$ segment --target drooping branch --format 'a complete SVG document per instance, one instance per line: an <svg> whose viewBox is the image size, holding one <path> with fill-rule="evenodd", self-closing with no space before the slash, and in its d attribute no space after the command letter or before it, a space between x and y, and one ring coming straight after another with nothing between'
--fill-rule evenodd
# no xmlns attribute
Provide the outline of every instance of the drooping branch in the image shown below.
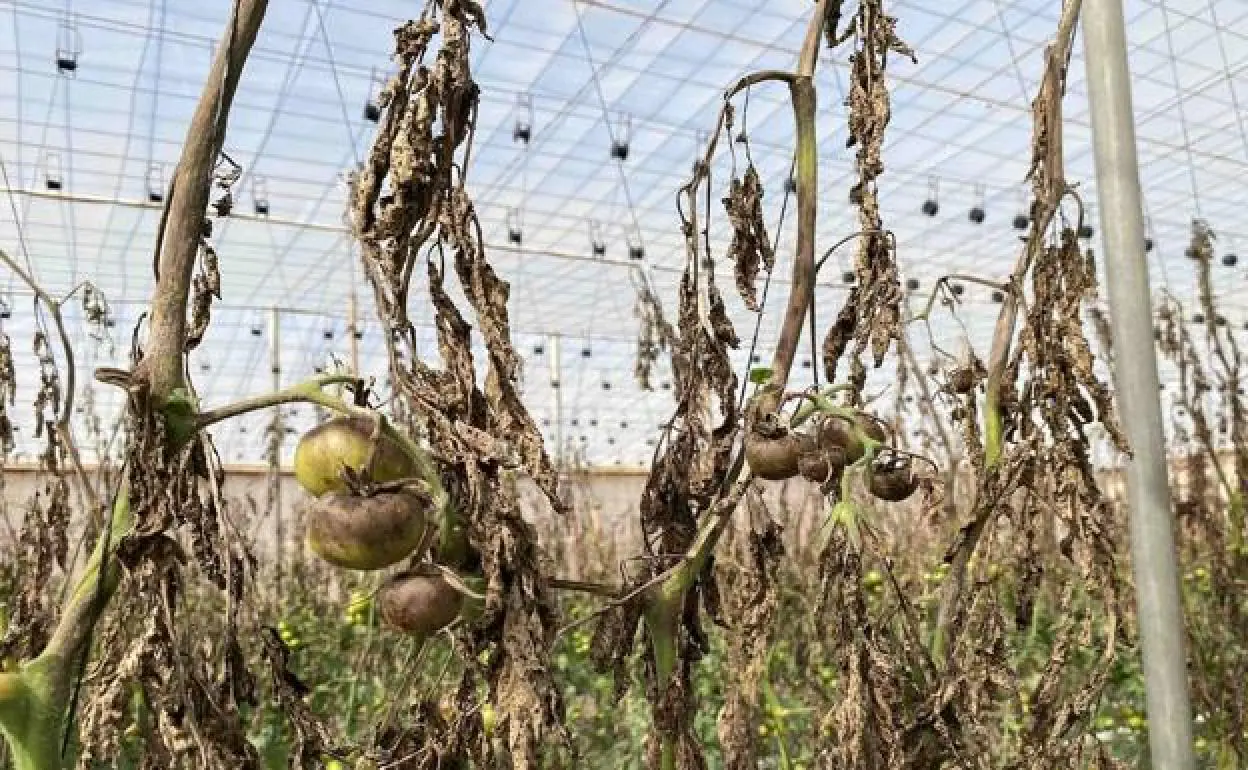
<svg viewBox="0 0 1248 770"><path fill-rule="evenodd" d="M785 80L790 86L798 128L797 194L799 199L798 246L794 269L794 276L784 327L776 350L771 383L775 389L782 389L795 355L803 321L812 299L815 279L814 237L817 177L817 152L814 129L814 96L813 75L830 0L819 0L813 14L801 51L797 73L792 75L775 71L767 71L743 78L727 92L727 98L751 84L768 80ZM728 472L728 482L720 486L721 490L732 489L731 493L714 500L686 554L663 582L658 591L671 600L689 588L704 568L749 481L748 476L733 486L743 469L743 456L739 456ZM715 148L713 144L708 149L708 161ZM694 187L700 179L695 172ZM725 116L721 111L720 126Z"/></svg>
<svg viewBox="0 0 1248 770"><path fill-rule="evenodd" d="M698 342L704 342L722 354L725 341L735 345L735 335L725 318L717 327L713 320L720 301L711 278L703 288L698 271L704 257L709 259L709 242L703 255L699 238L706 232L698 226L699 186L707 180L717 138L731 117L731 97L736 91L764 81L788 81L797 127L796 169L798 206L798 242L792 284L781 337L775 351L769 393L783 392L812 297L816 274L815 245L817 170L814 70L831 0L820 0L815 6L795 74L767 71L743 78L728 92L704 160L696 165L692 180L681 189L682 205L687 198L688 210L681 208L689 261L682 286L681 331L688 349L683 355L673 353L682 397L673 421L684 420L684 431L652 471L643 503L643 530L648 522L660 533L660 546L683 553L640 597L652 653L657 752L652 757L663 770L700 763L699 750L680 705L689 695L679 681L688 671L682 664L683 628L695 635L689 614L714 551L750 481L741 452L727 465L729 454L714 447L731 449L731 439L738 429L735 412L727 411L724 426L706 434L713 448L701 451L688 440L700 430L706 391L721 392L723 381L699 379L708 369L705 361L698 361ZM683 522L670 508L684 508L683 514L692 520L691 487L700 486L686 470L688 463L718 466L710 493L696 503L702 520ZM680 504L655 505L663 490L683 487ZM692 363L701 366L681 376L682 367ZM737 387L732 379L729 394ZM704 330L713 327L714 337Z"/></svg>
<svg viewBox="0 0 1248 770"><path fill-rule="evenodd" d="M56 300L14 259L0 248L0 260L28 285L49 313L57 330L63 353L66 385L56 424L58 436L70 459L80 486L80 493L90 509L90 514L95 521L100 515L100 507L97 493L82 464L79 450L73 438L71 425L76 387L76 367L73 349L61 312L65 299Z"/></svg>

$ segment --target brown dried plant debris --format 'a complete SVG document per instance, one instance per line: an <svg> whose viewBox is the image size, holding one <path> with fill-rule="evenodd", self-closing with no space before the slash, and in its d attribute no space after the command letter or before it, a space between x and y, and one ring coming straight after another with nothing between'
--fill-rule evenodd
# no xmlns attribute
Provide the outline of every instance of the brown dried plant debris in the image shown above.
<svg viewBox="0 0 1248 770"><path fill-rule="evenodd" d="M709 182L699 170L684 191L687 202L681 209L686 247L686 263L679 287L677 324L671 347L671 361L677 405L647 481L641 503L641 521L648 551L656 544L661 554L680 554L691 544L699 514L709 510L712 498L721 491L738 428L737 391L738 381L727 351L738 346L739 339L727 314L722 295L716 285L712 263L705 261L696 211L700 185Z"/></svg>
<svg viewBox="0 0 1248 770"><path fill-rule="evenodd" d="M1073 574L1078 577L1064 584L1079 586L1080 602L1068 591L1055 615L1063 619L1046 665L1030 695L1031 715L1028 728L1020 738L1024 768L1067 766L1082 752L1081 728L1092 715L1118 652L1121 586L1110 510L1091 462L1087 426L1099 422L1120 451L1128 451L1108 385L1099 380L1082 320L1085 304L1096 298L1095 268L1089 255L1081 252L1073 228L1062 229L1057 242L1039 249L1030 270L1031 300L1004 380L1017 395L1007 422L1005 452L1000 478L1014 474L1019 480L1013 506L1016 543L1029 546L1010 560L1016 564L1042 564L1051 579ZM1045 575L1023 570L1018 606L1020 625L1031 623L1028 596L1041 589ZM1091 650L1098 658L1082 681L1071 681L1068 675L1072 649ZM1094 628L1087 603L1093 602L1101 619ZM1056 550L1038 545L1056 540Z"/></svg>
<svg viewBox="0 0 1248 770"><path fill-rule="evenodd" d="M1087 314L1091 322L1092 326L1100 352L1101 359L1108 365L1112 365L1113 359L1113 339L1109 320L1101 307L1093 306L1088 308Z"/></svg>
<svg viewBox="0 0 1248 770"><path fill-rule="evenodd" d="M61 379L48 337L41 329L35 333L33 341L33 351L38 361L40 378L39 389L34 400L35 434L38 439L46 434L55 432L52 427L58 418L63 398ZM56 457L53 455L48 457L55 467Z"/></svg>
<svg viewBox="0 0 1248 770"><path fill-rule="evenodd" d="M472 716L464 716L451 723L444 717L437 703L426 698L414 703L398 716L394 724L382 725L378 731L371 754L378 766L393 770L467 770L472 766L465 748L471 741L480 742L480 717L472 707L464 704L461 698L457 698L458 711L462 714L472 712ZM469 728L464 724L469 721L478 723ZM497 762L486 766L500 766Z"/></svg>
<svg viewBox="0 0 1248 770"><path fill-rule="evenodd" d="M1045 220L1053 214L1058 202L1068 189L1065 179L1062 124L1063 104L1066 88L1068 67L1073 48L1072 44L1076 20L1070 11L1072 7L1068 2L1063 4L1063 11L1056 39L1045 50L1045 70L1038 93L1032 103L1033 128L1031 165L1025 179L1031 180L1034 197L1032 215L1033 221Z"/></svg>
<svg viewBox="0 0 1248 770"><path fill-rule="evenodd" d="M1191 224L1191 232L1190 241L1186 253L1189 258L1195 261L1197 268L1198 303L1204 317L1204 324L1211 340L1216 344L1220 344L1217 319L1220 315L1216 306L1211 267L1214 258L1213 245L1215 234L1205 221L1195 218Z"/></svg>
<svg viewBox="0 0 1248 770"><path fill-rule="evenodd" d="M1205 450L1204 454L1198 453L1195 457L1203 462L1205 455L1213 453L1215 445L1214 433L1207 414L1207 396L1212 390L1210 377L1202 362L1191 334L1186 325L1181 306L1176 301L1166 301L1158 308L1158 348L1175 365L1178 372L1179 399L1186 411L1186 420L1176 425L1176 439L1180 441L1190 437L1195 439L1198 447ZM1198 500L1203 494L1203 489L1192 489L1189 484L1189 494L1194 494L1193 500ZM1205 475L1198 472L1192 476L1192 482L1203 482Z"/></svg>
<svg viewBox="0 0 1248 770"><path fill-rule="evenodd" d="M40 653L48 640L55 617L55 596L47 590L49 576L67 570L69 528L72 512L69 484L64 472L63 461L66 451L55 425L62 407L61 379L47 337L41 330L34 335L34 351L40 366L40 388L34 401L36 436L43 439L43 448L40 454L41 486L27 505L14 555L13 594L10 604L10 619L0 644L0 658L11 656L27 661ZM12 402L16 383L12 366L12 357L5 338L5 345L0 350L0 374L3 383L0 398ZM9 432L6 441L12 441L11 425L6 414L3 418Z"/></svg>
<svg viewBox="0 0 1248 770"><path fill-rule="evenodd" d="M542 574L550 565L543 564L532 527L521 516L512 486L474 462L466 466L467 481L456 497L474 501L468 536L487 579L486 602L482 617L461 635L468 658L487 657L484 675L498 712L497 730L506 737L505 747L515 768L536 768L544 754L568 743L563 726L563 702L546 663L558 622L557 610ZM470 669L464 672L465 679L478 676Z"/></svg>
<svg viewBox="0 0 1248 770"><path fill-rule="evenodd" d="M869 770L906 766L899 727L904 723L902 716L894 712L903 696L898 680L905 675L904 660L897 657L890 633L876 633L876 624L870 616L864 592L860 588L862 573L861 553L839 527L832 530L821 559L822 581L818 616L825 629L824 642L838 671L838 688L836 704L822 719L820 730L827 740L818 757L818 767Z"/></svg>
<svg viewBox="0 0 1248 770"><path fill-rule="evenodd" d="M732 332L720 296L711 284L711 320L704 324L700 316L694 277L687 269L681 283L679 335L672 351L672 365L678 402L665 443L648 478L641 502L641 522L648 544L657 540L660 553L671 554L681 553L692 542L698 514L708 509L727 468L736 431L736 395L737 379L727 355L726 343L736 344L735 336L725 341L725 334ZM716 424L711 424L713 404L712 397L717 399L723 418Z"/></svg>
<svg viewBox="0 0 1248 770"><path fill-rule="evenodd" d="M192 283L191 311L192 315L188 328L185 348L188 352L197 348L208 328L211 318L211 304L214 299L221 300L221 276L219 270L219 261L215 249L204 239L200 247L199 271L194 277Z"/></svg>
<svg viewBox="0 0 1248 770"><path fill-rule="evenodd" d="M1059 201L1066 195L1059 134L1066 59L1073 30L1069 5L1036 104L1035 167L1030 175L1040 201L1034 214L1046 224L1033 233L1018 281L1032 293L1013 356L1002 356L1004 375L998 401L1006 428L1004 454L991 465L984 460L979 402L972 388L954 411L977 480L970 515L955 533L944 562L968 570L969 578L954 568L942 584L936 631L946 630L940 656L927 648L928 631L919 623L902 588L877 604L866 605L858 587L864 558L888 563L889 553L873 538L863 538L861 547L836 528L825 552L821 619L834 612L826 638L836 652L840 674L836 705L823 720L832 746L821 760L828 767L987 767L983 747L1000 743L1000 708L1025 674L1010 641L1016 624L1030 625L1036 596L1051 596L1063 586L1079 590L1057 612L1064 620L1028 695L1044 712L1026 719L1027 729L1017 739L1024 767L1074 766L1087 749L1081 738L1118 651L1121 586L1110 509L1092 471L1086 426L1098 421L1124 449L1108 387L1098 379L1081 320L1085 309L1095 298L1095 268L1068 228L1054 245L1043 240ZM827 357L841 356L860 332L856 308L845 308L825 341ZM1022 575L1019 596L1005 597L969 563L970 557ZM1071 680L1073 649L1090 650L1097 657L1090 675ZM870 105L860 78L851 88L851 98ZM860 148L859 161L870 175L872 154ZM851 361L851 380L863 374L856 355ZM869 72L869 59L857 59L854 73ZM868 200L870 189L855 191Z"/></svg>
<svg viewBox="0 0 1248 770"><path fill-rule="evenodd" d="M1014 371L1025 361L1031 375L1023 390L1023 397L1039 409L1044 424L1059 443L1072 436L1082 464L1089 463L1086 455L1090 444L1083 430L1094 421L1103 424L1118 450L1128 452L1126 440L1118 423L1109 386L1101 381L1094 371L1095 360L1084 332L1082 310L1085 302L1096 295L1095 269L1088 255L1080 252L1074 230L1065 229L1059 244L1048 247L1036 261L1030 274L1033 296L1015 354ZM1027 421L1018 420L1021 435L1026 438L1032 428Z"/></svg>
<svg viewBox="0 0 1248 770"><path fill-rule="evenodd" d="M1211 368L1215 370L1223 409L1223 420L1234 451L1235 463L1235 478L1239 479L1241 490L1248 485L1248 449L1248 409L1240 395L1243 385L1241 369L1242 359L1238 340L1217 305L1212 276L1214 231L1203 220L1195 219L1191 226L1192 233L1188 253L1196 260L1200 307L1205 319L1206 338L1211 358Z"/></svg>
<svg viewBox="0 0 1248 770"><path fill-rule="evenodd" d="M215 450L208 435L200 435L180 449L171 451L165 439L165 419L159 412L145 405L146 399L142 392L131 392L132 405L127 417L132 441L127 468L126 481L134 527L118 544L118 556L129 569L138 564L128 558L142 559L148 556L143 544L149 538L160 537L184 528L199 566L207 577L221 590L227 588L225 556L238 547L225 536L228 527L221 490L223 471L215 460Z"/></svg>
<svg viewBox="0 0 1248 770"><path fill-rule="evenodd" d="M12 565L13 594L9 597L9 621L0 645L0 659L30 660L41 652L49 639L56 612L54 593L48 590L49 577L64 569L68 550L67 534L70 520L69 485L63 477L45 476L43 487L28 504Z"/></svg>
<svg viewBox="0 0 1248 770"><path fill-rule="evenodd" d="M630 584L636 588L659 574L690 547L696 534L699 518L717 504L735 506L735 500L716 500L727 485L731 454L738 431L737 380L727 350L740 344L714 280L713 265L703 252L696 208L702 183L710 184L700 164L682 192L685 202L680 208L686 245L686 264L679 287L677 325L670 342L676 408L655 458L640 502L640 516L647 557L635 563L640 567ZM694 701L690 676L692 666L707 649L700 613L702 606L715 616L718 591L710 568L684 594L673 619L677 657L676 670L667 682L658 682L653 656L647 658L647 695L652 704L654 724L647 747L651 766L656 766L663 741L671 742L680 768L704 768L705 760L693 732ZM643 598L608 613L598 628L595 641L603 646L595 660L608 663L617 676L634 645Z"/></svg>
<svg viewBox="0 0 1248 770"><path fill-rule="evenodd" d="M770 272L774 267L775 260L763 215L762 203L764 192L756 169L751 163L741 177L732 179L728 195L722 200L733 230L733 234L727 255L734 265L737 288L747 308L756 312L760 311L755 284L760 267Z"/></svg>
<svg viewBox="0 0 1248 770"><path fill-rule="evenodd" d="M270 686L279 707L285 714L294 733L294 737L289 766L301 770L319 770L323 765L323 758L328 755L343 756L346 748L336 742L330 729L311 709L304 699L312 690L290 670L290 651L275 628L267 627L262 630L263 655L268 663Z"/></svg>
<svg viewBox="0 0 1248 770"><path fill-rule="evenodd" d="M259 758L248 738L242 710L256 705L254 681L238 659L242 653L228 626L224 635L214 615L189 615L182 607L185 588L182 573L185 556L174 538L158 533L140 541L123 541L117 558L135 566L126 570L116 608L100 631L99 658L94 661L78 727L83 759L78 766L84 770L93 757L114 757L120 731L129 723L143 727L144 767L191 768L259 768Z"/></svg>
<svg viewBox="0 0 1248 770"><path fill-rule="evenodd" d="M218 255L211 242L213 221L205 216L199 238L197 257L198 269L192 280L189 304L191 316L187 329L184 351L189 353L198 347L210 324L212 301L221 299L221 278ZM221 195L212 205L215 214L220 217L228 216L233 205L233 187L242 175L242 169L226 153L221 153L213 173L214 186L221 191Z"/></svg>
<svg viewBox="0 0 1248 770"><path fill-rule="evenodd" d="M1054 615L1057 619L1050 654L1028 694L1029 711L1018 749L1019 758L1012 766L1029 770L1076 766L1086 749L1080 728L1097 706L1114 657L1117 613L1111 609L1108 639L1097 637L1093 614L1086 605L1080 607L1076 598L1081 589L1075 582L1067 582L1060 595ZM1082 649L1104 648L1101 663L1081 685L1072 686L1066 674L1072 658Z"/></svg>
<svg viewBox="0 0 1248 770"><path fill-rule="evenodd" d="M638 268L634 273L637 296L634 308L634 315L638 318L639 324L636 359L634 370L635 379L643 390L653 390L651 377L655 365L662 354L670 350L675 341L675 331L666 319L662 305L650 282Z"/></svg>
<svg viewBox="0 0 1248 770"><path fill-rule="evenodd" d="M631 685L629 673L629 661L638 639L638 630L642 625L643 601L631 601L615 605L603 613L595 624L590 649L590 662L599 670L611 675L615 694L618 698L623 696ZM640 586L651 574L647 572L639 579L628 582L631 587Z"/></svg>
<svg viewBox="0 0 1248 770"><path fill-rule="evenodd" d="M396 31L399 71L386 87L382 125L367 164L354 180L353 222L363 249L365 268L374 287L382 317L392 334L392 366L411 367L412 395L427 408L414 410L431 423L427 426L437 451L455 448L450 457L468 454L486 438L476 433L485 430L501 452L511 452L545 492L558 509L557 476L534 423L515 391L520 360L511 344L507 303L509 288L486 261L476 216L457 163L457 152L466 152L477 101L477 89L469 71L469 34L481 11L474 4L447 2L438 18L430 5L420 20L407 23ZM432 237L441 251L443 242L452 252L461 287L475 311L490 362L483 395L490 405L485 409L475 384L469 346L455 350L471 333L448 297L435 297L440 348L450 373L460 383L457 407L468 430L430 415L443 399L437 393L450 382L403 351L398 343L409 338L411 328L405 310L411 273L422 250ZM434 35L441 32L442 44L432 69L422 63ZM442 273L430 263L430 272Z"/></svg>
<svg viewBox="0 0 1248 770"><path fill-rule="evenodd" d="M1248 412L1242 399L1237 396L1242 387L1241 365L1242 360L1237 339L1226 319L1219 310L1214 290L1212 274L1214 233L1207 223L1196 218L1191 224L1191 239L1187 252L1197 265L1198 302L1204 319L1205 335L1212 370L1217 379L1217 387L1220 393L1236 394L1222 400L1224 408L1223 421L1234 448L1236 479L1248 479ZM1198 365L1192 371L1204 373L1204 368Z"/></svg>
<svg viewBox="0 0 1248 770"><path fill-rule="evenodd" d="M101 633L104 659L96 664L98 673L91 685L96 693L84 705L79 716L78 731L84 736L90 736L81 744L77 764L78 770L89 770L110 759L121 756L125 730L129 724L145 724L147 707L139 682L142 678L154 676L155 664L152 653L155 648L151 640L145 638L155 633L155 621L149 616L138 645L129 646L119 637L115 623L111 633ZM163 755L159 745L153 745L150 754ZM153 743L145 730L141 737L144 744ZM124 654L116 654L124 648Z"/></svg>
<svg viewBox="0 0 1248 770"><path fill-rule="evenodd" d="M1248 656L1237 643L1248 636L1248 608L1242 600L1243 587L1248 580L1248 549L1244 545L1242 509L1227 509L1224 488L1214 488L1209 482L1210 477L1220 478L1216 455L1203 448L1189 457L1190 464L1174 475L1172 482L1183 493L1178 508L1178 538L1182 562L1190 569L1185 575L1185 598L1188 604L1187 644L1193 670L1202 673L1191 678L1194 709L1207 716L1204 727L1208 736L1241 736L1248 723L1248 700L1245 696L1248 685ZM1222 743L1234 753L1232 764L1240 767L1248 756L1248 746L1232 738ZM1232 402L1243 399L1236 391L1220 391L1210 397L1226 411Z"/></svg>
<svg viewBox="0 0 1248 770"><path fill-rule="evenodd" d="M0 331L0 464L2 464L14 447L15 441L12 422L7 410L15 404L17 382L10 336ZM4 483L0 478L0 484Z"/></svg>
<svg viewBox="0 0 1248 770"><path fill-rule="evenodd" d="M780 528L769 515L757 489L747 494L746 503L752 521L744 562L737 568L727 595L726 616L732 619L727 630L729 682L725 683L725 705L719 716L718 733L725 769L740 770L757 767L756 738L760 715L759 700L762 683L768 675L770 641L778 607L776 579L784 552Z"/></svg>
<svg viewBox="0 0 1248 770"><path fill-rule="evenodd" d="M655 728L648 737L646 744L647 768L662 768L660 735L669 740L674 740L675 765L678 770L707 770L708 766L703 751L693 730L694 704L688 674L673 677L671 684L661 693L652 691L650 695L653 705ZM682 662L681 668L686 668L687 664Z"/></svg>
<svg viewBox="0 0 1248 770"><path fill-rule="evenodd" d="M980 556L1014 564L1022 573L1017 600L1019 626L1031 623L1031 597L1064 574L1072 576L1065 585L1079 585L1082 605L1066 594L1056 616L1064 618L1039 681L1030 694L1031 712L1028 729L1019 737L1023 768L1069 766L1082 752L1081 730L1095 709L1118 650L1121 586L1109 502L1105 499L1091 461L1088 426L1099 422L1120 451L1127 451L1110 390L1094 371L1095 360L1083 326L1084 306L1096 296L1095 268L1089 255L1080 251L1074 229L1063 228L1057 242L1038 249L1029 274L1032 298L1004 378L1002 409L1006 410L1005 453L997 479L1017 478L1009 507L1015 532L998 546L990 539ZM1091 650L1098 658L1082 681L1070 681L1071 649ZM1095 604L1100 621L1094 628L1087 603ZM996 550L1014 540L1014 553ZM1029 571L1026 565L1043 565L1043 572ZM1056 549L1039 545L1056 541Z"/></svg>
<svg viewBox="0 0 1248 770"><path fill-rule="evenodd" d="M354 178L352 220L387 336L394 385L401 412L415 417L414 431L426 436L457 515L463 518L472 552L469 566L478 564L488 584L483 616L460 634L468 656L486 655L490 662L485 677L498 711L498 728L515 768L537 767L544 750L565 743L560 695L546 664L557 621L533 530L520 516L509 474L518 468L533 478L556 510L562 510L557 474L543 446L540 433L518 396L519 359L513 347L507 305L509 288L486 261L481 232L464 180L479 95L469 67L470 35L483 21L480 6L460 0L427 4L420 18L396 30L397 70L382 96L384 114L367 163ZM418 358L406 309L413 269L425 259L443 369L436 369ZM473 330L445 289L447 251L463 293L475 313L488 364L484 385L477 384L472 354ZM441 37L432 65L424 63L436 36Z"/></svg>
<svg viewBox="0 0 1248 770"><path fill-rule="evenodd" d="M894 240L885 232L879 204L876 181L884 169L881 153L886 129L891 117L891 102L885 75L889 53L895 53L915 60L914 52L896 35L896 18L884 13L882 0L861 0L853 22L855 48L850 58L850 86L847 101L849 110L847 147L858 146L855 161L858 178L850 194L857 205L860 235L855 262L855 284L835 322L828 331L823 344L825 373L830 382L835 382L839 362L853 340L853 356L856 361L869 345L877 368L900 334L902 292L896 262Z"/></svg>
<svg viewBox="0 0 1248 770"><path fill-rule="evenodd" d="M210 768L258 768L259 758L247 738L242 709L255 704L255 688L239 642L237 613L244 600L244 573L254 569L254 561L229 520L222 488L223 472L208 435L197 436L177 451L166 440L165 416L151 405L144 388L130 388L126 425L131 441L123 474L134 527L122 536L109 556L122 565L124 577L117 600L122 607L142 604L138 622L116 628L97 665L107 675L92 687L83 704L84 725L95 725L92 732L79 732L85 752L107 757L118 693L140 687L153 724L145 745L154 766ZM181 542L187 540L199 571L208 578L227 608L223 615L190 616L182 606L187 556Z"/></svg>
<svg viewBox="0 0 1248 770"><path fill-rule="evenodd" d="M496 439L507 443L511 451L517 453L522 467L533 478L555 508L560 510L564 507L559 495L557 473L545 449L539 429L521 400L517 388L521 361L512 344L508 309L509 285L500 279L485 258L475 213L466 192L461 186L451 193L451 206L446 210L442 227L455 254L455 264L461 286L476 313L489 361L484 392L489 405L488 419L485 428Z"/></svg>

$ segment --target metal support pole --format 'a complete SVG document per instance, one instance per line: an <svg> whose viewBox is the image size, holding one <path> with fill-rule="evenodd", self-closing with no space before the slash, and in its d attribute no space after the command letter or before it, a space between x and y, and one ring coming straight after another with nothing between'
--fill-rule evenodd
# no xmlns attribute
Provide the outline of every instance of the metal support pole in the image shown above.
<svg viewBox="0 0 1248 770"><path fill-rule="evenodd" d="M564 437L563 428L560 341L559 335L550 335L548 339L550 376L550 381L553 397L553 417L555 428L555 463L557 471L562 471L564 463Z"/></svg>
<svg viewBox="0 0 1248 770"><path fill-rule="evenodd" d="M271 427L272 433L270 437L269 480L270 510L274 518L274 536L276 583L280 595L282 589L284 560L284 518L282 507L281 482L282 484L281 463L285 432L280 406L274 406ZM281 342L280 311L276 308L271 308L269 330L271 375L273 392L279 391L282 386L281 367Z"/></svg>
<svg viewBox="0 0 1248 770"><path fill-rule="evenodd" d="M1089 98L1114 349L1114 373L1121 418L1134 455L1127 469L1131 549L1146 690L1152 769L1157 770L1191 770L1194 766L1185 644L1159 390L1159 381L1153 334L1152 306L1144 243L1144 230L1122 0L1084 0L1082 15Z"/></svg>

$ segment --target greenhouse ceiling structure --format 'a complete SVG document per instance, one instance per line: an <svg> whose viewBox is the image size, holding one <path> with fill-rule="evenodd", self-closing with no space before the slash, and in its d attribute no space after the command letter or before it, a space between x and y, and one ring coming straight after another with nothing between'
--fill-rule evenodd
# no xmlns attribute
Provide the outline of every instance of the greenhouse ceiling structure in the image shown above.
<svg viewBox="0 0 1248 770"><path fill-rule="evenodd" d="M494 0L485 5L492 40L472 52L482 98L469 178L493 264L511 284L513 332L525 360L523 396L550 439L562 438L570 454L596 465L644 466L673 404L668 367L661 363L645 391L635 378L637 286L651 285L670 313L685 256L675 199L712 127L726 87L748 70L792 67L811 5L805 0ZM109 304L109 324L89 324L80 302L66 305L79 361L77 431L100 436L93 451L106 451L120 406L119 390L89 384L91 367L125 365L133 331L153 285L152 258L166 188L229 4L165 0L11 0L0 7L0 141L7 201L0 209L0 247L22 260L47 290L60 296L88 280ZM385 348L344 216L348 176L371 146L381 89L391 71L392 31L420 6L393 0L275 0L242 79L224 151L240 168L235 210L214 232L224 282L210 331L189 364L198 395L210 405L271 388L275 349L281 383L293 383L353 355L384 392ZM879 195L916 314L942 275L1005 281L1020 244L1016 220L1026 212L1032 101L1059 8L1048 0L922 0L888 4L918 63L897 56L888 65L893 102ZM1193 217L1205 219L1218 235L1214 285L1229 324L1248 329L1243 288L1248 261L1248 5L1236 0L1126 0L1129 46L1153 289L1191 299L1195 273L1185 255ZM764 85L753 89L733 131L744 132L766 188L765 211L780 244L771 291L787 289L794 235L786 185L792 161L793 123L785 91ZM824 53L817 76L821 151L818 248L825 249L856 230L849 198L853 151L845 146L846 55ZM38 318L29 289L3 270L3 326L17 358L20 397L10 412L18 427L18 452L31 459L38 448L31 404L40 371L30 344ZM932 359L932 340L948 351L987 346L999 296L988 285L958 278L957 306L932 313L931 333L911 327L919 358ZM1082 55L1076 46L1066 113L1067 172L1085 202L1087 247L1099 249L1099 223ZM743 343L736 354L740 372L747 370L757 325L756 355L767 361L780 324L780 304L767 305L760 321L734 294L727 301ZM255 413L216 432L226 462L256 462L265 458L267 415ZM820 274L816 301L823 327L841 307L854 252L851 244L834 252ZM436 357L431 308L416 301L410 312L428 352ZM713 251L723 254L732 229L721 210L709 233ZM290 433L307 429L316 416L305 406L285 410ZM870 382L886 399L894 371L887 361ZM816 376L820 362L811 351L799 355L799 376ZM717 160L727 170L735 143L728 143ZM721 286L732 287L731 265L722 265Z"/></svg>

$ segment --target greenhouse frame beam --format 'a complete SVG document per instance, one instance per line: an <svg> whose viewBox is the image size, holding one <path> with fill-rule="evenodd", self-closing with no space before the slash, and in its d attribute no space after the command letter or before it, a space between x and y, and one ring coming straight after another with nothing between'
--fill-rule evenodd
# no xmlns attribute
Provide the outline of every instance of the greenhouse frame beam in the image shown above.
<svg viewBox="0 0 1248 770"><path fill-rule="evenodd" d="M651 260L643 261L586 255L556 249L517 246L513 244L486 242L485 250L514 254L532 255L570 262L591 263L602 266L632 270L640 268L668 274L681 275L684 271L684 264L656 264ZM25 196L36 199L93 205L106 205L138 210L146 210L159 214L163 204L141 199L133 199L60 191L49 191L34 189L12 189L7 194ZM274 226L354 237L353 232L346 224L308 221L269 215L250 214L237 210L228 215L227 220L265 224ZM851 287L842 283L823 281L816 284L819 289L827 290L848 291ZM771 283L776 287L789 287L791 279L777 274Z"/></svg>
<svg viewBox="0 0 1248 770"><path fill-rule="evenodd" d="M1159 374L1154 344L1151 294L1145 251L1141 193L1122 0L1084 0L1082 14L1087 81L1113 339L1113 367L1121 417L1134 456L1126 466L1131 550L1146 693L1151 761L1154 770L1193 770L1191 710L1188 689L1183 615L1180 600L1173 518L1159 392Z"/></svg>

